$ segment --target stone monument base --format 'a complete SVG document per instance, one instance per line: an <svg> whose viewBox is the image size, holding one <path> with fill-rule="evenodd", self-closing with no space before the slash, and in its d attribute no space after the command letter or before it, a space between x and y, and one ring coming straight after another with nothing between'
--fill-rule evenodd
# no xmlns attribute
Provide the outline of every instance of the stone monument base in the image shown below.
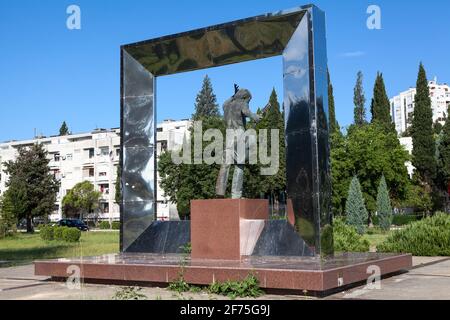
<svg viewBox="0 0 450 320"><path fill-rule="evenodd" d="M240 260L243 256L251 256L265 225L265 221L269 219L269 205L268 200L242 199L218 199L214 200L191 200L191 233L192 259Z"/></svg>
<svg viewBox="0 0 450 320"><path fill-rule="evenodd" d="M81 279L86 282L128 285L166 285L178 279L182 269L184 280L191 284L207 286L214 282L222 282L230 280L241 280L250 274L256 275L260 283L260 287L268 290L273 289L300 294L304 294L304 290L321 295L326 295L333 292L345 290L350 287L360 284L365 284L376 266L380 272L380 276L384 277L406 271L412 267L412 255L399 254L355 253L340 254L326 259L314 257L247 257L237 261L230 261L191 259L179 254L152 254L131 253L127 254L109 255L96 257L35 261L35 274L41 276L48 276L55 280L61 280L66 279L73 274L73 266L79 266Z"/></svg>

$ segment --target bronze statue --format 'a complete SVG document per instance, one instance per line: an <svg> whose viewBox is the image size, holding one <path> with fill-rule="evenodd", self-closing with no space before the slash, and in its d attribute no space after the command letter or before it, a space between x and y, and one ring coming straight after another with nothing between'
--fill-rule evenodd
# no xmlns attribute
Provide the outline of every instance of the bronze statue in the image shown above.
<svg viewBox="0 0 450 320"><path fill-rule="evenodd" d="M239 152L243 152L237 146L237 140L239 141L239 136L237 139L233 139L229 142L227 138L224 155L224 159L217 179L216 188L216 194L220 197L224 197L226 192L229 171L232 164L235 166L232 184L231 195L232 199L238 199L242 198L244 169L244 164L239 161L236 164L236 159L244 159L244 163L248 155L247 153L248 147L246 142L245 155L240 155ZM227 129L232 129L236 132L244 133L246 129L246 118L248 117L259 123L261 116L250 111L249 104L252 98L251 93L245 89L241 89L235 84L235 94L223 104L225 124ZM227 162L227 154L233 158L233 163Z"/></svg>

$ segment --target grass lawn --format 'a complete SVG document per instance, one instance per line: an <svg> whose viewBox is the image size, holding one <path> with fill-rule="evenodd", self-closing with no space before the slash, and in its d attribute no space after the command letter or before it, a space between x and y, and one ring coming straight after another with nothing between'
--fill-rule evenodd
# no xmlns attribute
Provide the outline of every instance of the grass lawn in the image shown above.
<svg viewBox="0 0 450 320"><path fill-rule="evenodd" d="M364 237L369 241L371 250L372 249L376 249L376 247L385 241L387 237L391 234L392 230L391 232L387 232L383 233L381 232L373 234L365 234Z"/></svg>
<svg viewBox="0 0 450 320"><path fill-rule="evenodd" d="M71 243L56 241L52 241L48 242L41 239L38 233L34 234L18 234L13 237L6 238L0 240L0 261L7 261L13 264L18 264L30 262L34 260L41 259L64 258L86 256L93 256L119 252L119 232L94 232L83 232L79 243Z"/></svg>

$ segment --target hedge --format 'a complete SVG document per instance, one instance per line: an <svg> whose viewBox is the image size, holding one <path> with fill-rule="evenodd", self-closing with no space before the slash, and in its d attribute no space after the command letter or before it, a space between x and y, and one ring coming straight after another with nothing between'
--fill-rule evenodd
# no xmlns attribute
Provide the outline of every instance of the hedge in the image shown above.
<svg viewBox="0 0 450 320"><path fill-rule="evenodd" d="M57 240L55 241L75 242L79 241L81 235L81 231L76 228L63 227L59 226L50 226L49 225L41 227L40 232L40 238L46 241L50 241Z"/></svg>
<svg viewBox="0 0 450 320"><path fill-rule="evenodd" d="M119 230L120 228L120 221L113 221L112 224L112 229L115 230Z"/></svg>
<svg viewBox="0 0 450 320"><path fill-rule="evenodd" d="M378 247L378 252L410 253L416 256L450 256L450 215L443 213L437 213L435 216L426 218L420 221L414 222L406 226L404 229L396 231L391 235Z"/></svg>
<svg viewBox="0 0 450 320"><path fill-rule="evenodd" d="M78 242L81 236L81 232L79 229L75 228L67 228L65 229L64 229L62 234L63 238L64 241L69 242Z"/></svg>
<svg viewBox="0 0 450 320"><path fill-rule="evenodd" d="M101 221L99 225L99 228L103 230L106 230L111 228L111 226L109 222L110 221Z"/></svg>

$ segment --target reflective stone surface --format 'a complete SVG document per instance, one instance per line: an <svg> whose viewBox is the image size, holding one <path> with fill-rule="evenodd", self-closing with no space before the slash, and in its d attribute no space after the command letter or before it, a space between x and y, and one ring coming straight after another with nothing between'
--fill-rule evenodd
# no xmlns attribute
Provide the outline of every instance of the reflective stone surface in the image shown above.
<svg viewBox="0 0 450 320"><path fill-rule="evenodd" d="M205 28L132 44L122 47L152 74L156 76L166 75L247 61L280 55L305 14L306 10L299 8L298 10L282 11Z"/></svg>
<svg viewBox="0 0 450 320"><path fill-rule="evenodd" d="M180 254L167 254L163 255L159 254L133 253L124 253L122 254L105 255L96 257L70 258L63 258L52 260L41 260L39 261L82 263L110 264L145 265L169 265L180 266L180 259L186 259L186 266L207 267L252 268L257 270L262 268L273 269L296 270L313 270L318 271L327 270L356 265L363 263L380 261L380 260L398 257L412 257L409 255L382 253L353 253L337 254L324 259L317 257L296 257L290 256L282 257L260 256L251 256L239 261L225 260L193 259L187 258Z"/></svg>
<svg viewBox="0 0 450 320"><path fill-rule="evenodd" d="M302 238L298 234L289 222L282 220L270 220L264 222L264 228L260 236L252 253L252 256L312 256L313 253Z"/></svg>
<svg viewBox="0 0 450 320"><path fill-rule="evenodd" d="M330 203L331 199L328 129L327 62L324 13L314 6L305 6L155 39L122 46L122 150L123 172L122 179L123 197L122 220L122 252L126 250L152 223L155 213L155 133L155 85L156 77L279 55L283 57L284 100L286 133L286 160L288 201L295 229L309 249L305 250L296 242L291 242L291 251L324 256L332 253L333 243Z"/></svg>
<svg viewBox="0 0 450 320"><path fill-rule="evenodd" d="M155 79L144 67L125 51L122 51L122 75L121 79L122 95L121 107L122 161L122 179L121 183L122 191L121 218L122 222L121 239L121 250L125 251L150 225L154 219L155 213L155 207L154 202L156 198L155 191L155 129L154 91Z"/></svg>
<svg viewBox="0 0 450 320"><path fill-rule="evenodd" d="M127 248L127 252L132 252L159 253L163 254L170 253L183 253L183 247L187 245L190 241L190 221L155 221Z"/></svg>
<svg viewBox="0 0 450 320"><path fill-rule="evenodd" d="M324 13L313 6L301 22L283 53L284 100L286 133L286 158L288 199L292 204L292 208L295 219L295 228L314 253L324 255L332 253L332 235L330 209L331 192L329 158L328 126L327 63ZM325 237L326 241L322 241L323 230L327 230Z"/></svg>

